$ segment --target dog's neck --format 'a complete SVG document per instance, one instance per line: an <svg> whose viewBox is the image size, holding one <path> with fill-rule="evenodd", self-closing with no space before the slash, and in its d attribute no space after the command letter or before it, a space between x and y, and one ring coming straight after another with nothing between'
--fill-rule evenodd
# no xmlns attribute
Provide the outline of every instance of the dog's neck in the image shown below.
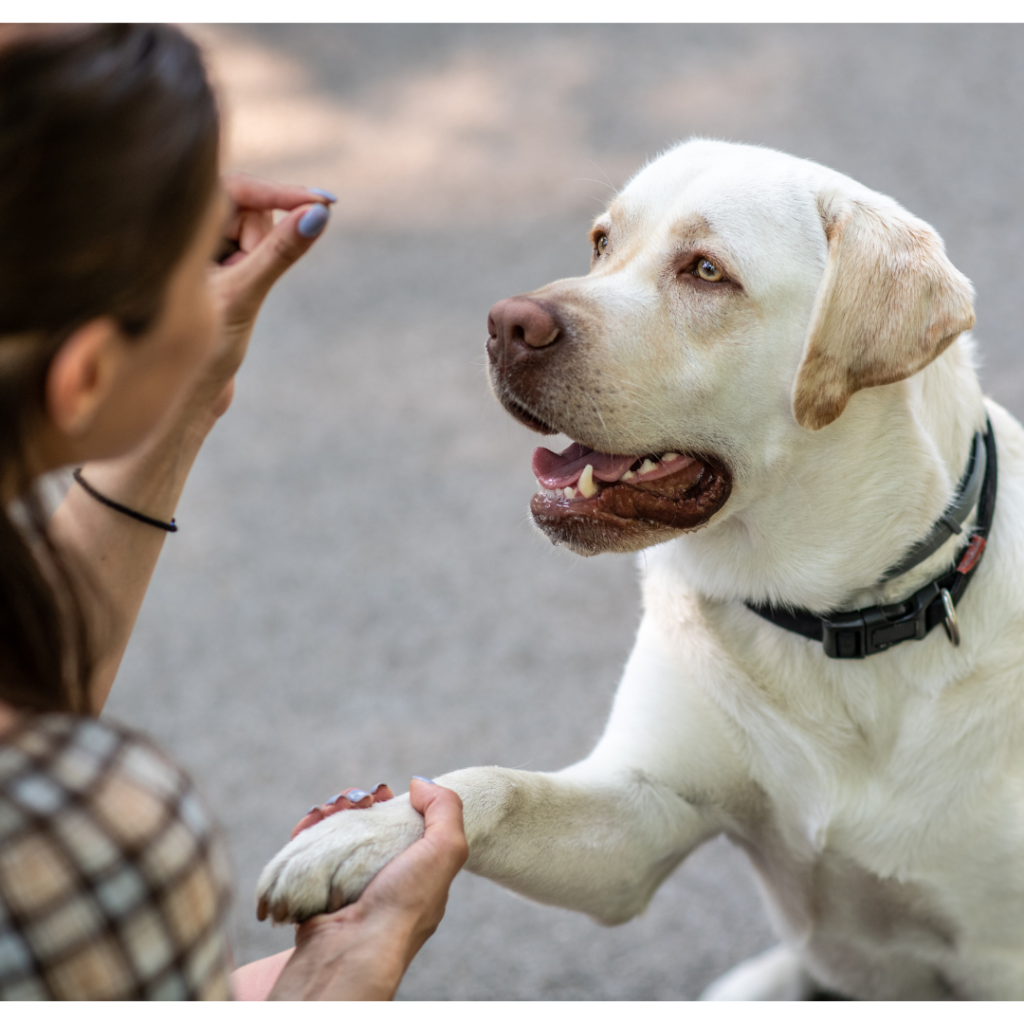
<svg viewBox="0 0 1024 1024"><path fill-rule="evenodd" d="M975 432L984 428L985 411L969 338L962 338L924 370L907 381L859 392L839 419L819 432L808 432L794 425L784 444L772 447L785 452L739 478L733 500L722 510L721 521L648 553L649 571L681 573L688 584L704 595L717 600L746 600L822 612L898 600L947 567L962 540L954 538L914 569L883 585L878 581L927 532L949 501L966 466Z"/></svg>

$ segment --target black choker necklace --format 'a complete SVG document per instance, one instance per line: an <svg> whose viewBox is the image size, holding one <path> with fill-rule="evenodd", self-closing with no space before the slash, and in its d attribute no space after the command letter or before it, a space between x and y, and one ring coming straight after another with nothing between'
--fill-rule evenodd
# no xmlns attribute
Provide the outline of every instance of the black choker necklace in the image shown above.
<svg viewBox="0 0 1024 1024"><path fill-rule="evenodd" d="M977 501L979 517L967 543L958 553L955 568L929 583L899 603L820 616L805 610L786 611L769 606L746 603L748 608L777 626L821 642L826 655L833 658L863 658L910 639L921 640L941 621L953 645L959 645L960 635L955 610L980 562L994 515L997 479L996 447L991 422L987 420L985 433L975 435L969 462L952 501L925 538L914 546L906 556L884 574L881 583L903 574L922 562L953 536L962 533L962 524Z"/></svg>

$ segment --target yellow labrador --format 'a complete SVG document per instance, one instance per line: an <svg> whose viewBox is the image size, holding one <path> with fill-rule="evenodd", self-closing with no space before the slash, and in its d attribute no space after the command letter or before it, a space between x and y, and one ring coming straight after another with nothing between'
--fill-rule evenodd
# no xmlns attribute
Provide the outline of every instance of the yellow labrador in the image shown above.
<svg viewBox="0 0 1024 1024"><path fill-rule="evenodd" d="M511 414L538 432L565 432L575 443L563 453L537 450L532 515L551 539L584 554L644 549L644 618L604 735L586 760L553 774L481 766L439 778L462 796L471 849L469 869L531 898L620 923L641 912L665 877L699 844L723 832L749 854L783 944L723 977L707 995L720 998L799 998L820 984L855 998L1024 998L1024 431L1004 410L983 398L972 360L972 288L947 259L937 233L894 202L825 167L763 148L697 140L673 148L639 172L593 226L591 272L500 303L491 311L489 350L494 391ZM336 816L298 836L267 866L259 883L260 914L293 921L356 898L376 871L421 834L422 822L404 799Z"/></svg>

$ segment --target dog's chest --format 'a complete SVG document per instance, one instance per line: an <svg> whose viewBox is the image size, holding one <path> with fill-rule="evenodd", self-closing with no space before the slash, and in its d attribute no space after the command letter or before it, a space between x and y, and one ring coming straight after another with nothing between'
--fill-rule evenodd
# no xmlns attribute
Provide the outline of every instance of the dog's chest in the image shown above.
<svg viewBox="0 0 1024 1024"><path fill-rule="evenodd" d="M998 775L989 731L964 729L941 700L921 694L903 694L882 684L842 687L836 680L806 672L800 685L788 685L785 679L733 681L728 710L734 726L743 735L750 775L762 798L744 824L764 842L784 847L790 859L812 860L830 852L880 878L908 878L931 874L957 858L957 846L963 842L965 825L973 821L976 837L990 828L982 809L993 775Z"/></svg>
<svg viewBox="0 0 1024 1024"><path fill-rule="evenodd" d="M1024 665L1019 656L1019 630L1000 629L997 644L972 636L968 651L953 652L943 632L859 662L833 662L811 643L764 622L742 607L703 599L675 578L671 588L650 576L644 597L678 687L699 689L702 701L717 707L716 721L741 767L727 776L749 782L720 789L726 832L750 854L780 928L840 990L893 998L1024 997L1024 754ZM988 626L996 615L977 617Z"/></svg>
<svg viewBox="0 0 1024 1024"><path fill-rule="evenodd" d="M802 946L821 974L847 991L872 992L876 998L947 998L974 994L963 967L973 950L996 939L1012 949L1024 950L1024 871L1014 850L1024 824L1024 763L1004 756L998 732L979 723L974 727L937 697L899 697L895 691L843 696L827 679L818 679L817 700L755 686L732 706L735 725L747 734L757 799L736 817L733 837L748 851L782 931Z"/></svg>

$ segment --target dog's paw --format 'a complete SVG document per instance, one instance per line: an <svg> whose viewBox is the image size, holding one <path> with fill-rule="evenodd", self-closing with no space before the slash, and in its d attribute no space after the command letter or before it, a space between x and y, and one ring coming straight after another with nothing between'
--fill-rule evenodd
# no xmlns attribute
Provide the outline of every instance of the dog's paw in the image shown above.
<svg viewBox="0 0 1024 1024"><path fill-rule="evenodd" d="M814 998L815 983L804 967L798 955L782 943L765 952L749 959L732 968L706 988L699 998L703 1001L800 1001Z"/></svg>
<svg viewBox="0 0 1024 1024"><path fill-rule="evenodd" d="M423 817L412 808L407 795L366 809L340 812L301 832L278 853L262 872L257 887L257 917L262 920L269 916L276 922L301 922L318 913L334 911L357 899L378 871L424 834Z"/></svg>

